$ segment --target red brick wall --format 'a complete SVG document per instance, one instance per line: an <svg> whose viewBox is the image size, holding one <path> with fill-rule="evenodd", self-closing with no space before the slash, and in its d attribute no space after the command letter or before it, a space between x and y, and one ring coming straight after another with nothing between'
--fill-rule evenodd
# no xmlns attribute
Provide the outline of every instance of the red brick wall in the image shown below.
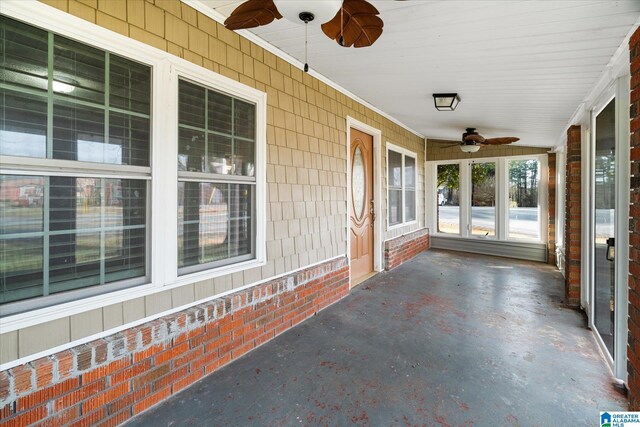
<svg viewBox="0 0 640 427"><path fill-rule="evenodd" d="M411 259L419 253L428 249L430 245L428 229L423 229L418 231L389 240L384 243L384 254L385 270L390 270Z"/></svg>
<svg viewBox="0 0 640 427"><path fill-rule="evenodd" d="M549 264L556 264L556 244L555 240L556 224L556 153L549 153L548 156L548 255L547 260Z"/></svg>
<svg viewBox="0 0 640 427"><path fill-rule="evenodd" d="M348 266L344 257L232 294L89 343L0 372L0 426L22 426L36 424L40 426L77 425L116 425L141 412L271 339L347 295L349 291Z"/></svg>
<svg viewBox="0 0 640 427"><path fill-rule="evenodd" d="M630 39L631 80L630 109L630 156L631 160L630 169L631 174L630 183L630 215L629 230L630 234L629 271L629 291L628 346L627 350L628 364L628 378L627 385L629 389L629 402L630 410L635 411L640 410L640 29L638 29Z"/></svg>
<svg viewBox="0 0 640 427"><path fill-rule="evenodd" d="M567 132L566 188L565 211L565 296L567 305L579 306L580 302L581 246L581 126L571 126Z"/></svg>

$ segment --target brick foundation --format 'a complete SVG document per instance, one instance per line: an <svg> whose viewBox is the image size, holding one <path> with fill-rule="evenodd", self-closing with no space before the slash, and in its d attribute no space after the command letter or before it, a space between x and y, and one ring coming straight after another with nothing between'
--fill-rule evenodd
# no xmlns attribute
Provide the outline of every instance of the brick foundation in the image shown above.
<svg viewBox="0 0 640 427"><path fill-rule="evenodd" d="M389 240L384 243L384 254L385 270L390 270L409 260L421 252L427 250L430 246L429 233L428 229L422 229L415 232L411 233Z"/></svg>
<svg viewBox="0 0 640 427"><path fill-rule="evenodd" d="M628 372L627 385L629 389L629 409L633 411L640 411L640 29L637 29L631 38L629 43L631 64L630 65L631 78L630 111L630 157L631 161L630 168L631 175L630 182L630 204L629 237L630 241L629 262L629 292L627 366Z"/></svg>
<svg viewBox="0 0 640 427"><path fill-rule="evenodd" d="M0 372L0 426L48 425L116 425L141 412L273 338L347 295L349 291L348 266L344 257L194 307L74 348Z"/></svg>
<svg viewBox="0 0 640 427"><path fill-rule="evenodd" d="M565 292L566 304L576 307L580 305L581 265L581 152L581 126L571 126L567 132L566 188L565 208Z"/></svg>

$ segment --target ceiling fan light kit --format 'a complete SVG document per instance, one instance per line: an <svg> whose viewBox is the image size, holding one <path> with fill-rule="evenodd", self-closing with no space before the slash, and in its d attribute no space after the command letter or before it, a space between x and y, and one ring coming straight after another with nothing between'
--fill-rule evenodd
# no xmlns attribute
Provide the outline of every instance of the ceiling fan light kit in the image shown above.
<svg viewBox="0 0 640 427"><path fill-rule="evenodd" d="M460 101L460 96L456 93L434 93L433 95L435 108L439 111L454 111Z"/></svg>
<svg viewBox="0 0 640 427"><path fill-rule="evenodd" d="M510 144L520 140L516 137L485 138L477 132L475 128L466 128L466 131L462 134L462 139L460 143L445 147L446 148L457 146L459 146L461 151L467 153L474 153L479 151L481 147L485 146Z"/></svg>
<svg viewBox="0 0 640 427"><path fill-rule="evenodd" d="M462 144L464 145L460 145L461 152L462 151L466 153L474 153L479 151L480 147L480 145L471 144L473 145Z"/></svg>
<svg viewBox="0 0 640 427"><path fill-rule="evenodd" d="M273 0L277 9L284 18L295 23L300 23L301 19L304 23L303 14L312 16L311 20L321 23L327 22L337 14L342 4L342 0L316 0L312 1L290 0Z"/></svg>

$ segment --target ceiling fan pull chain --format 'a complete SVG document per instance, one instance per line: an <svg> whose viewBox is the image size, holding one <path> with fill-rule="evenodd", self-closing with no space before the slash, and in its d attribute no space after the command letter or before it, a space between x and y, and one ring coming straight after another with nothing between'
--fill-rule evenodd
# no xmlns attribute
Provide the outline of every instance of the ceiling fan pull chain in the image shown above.
<svg viewBox="0 0 640 427"><path fill-rule="evenodd" d="M308 72L309 68L308 63L308 21L306 21L305 24L305 57L304 72Z"/></svg>

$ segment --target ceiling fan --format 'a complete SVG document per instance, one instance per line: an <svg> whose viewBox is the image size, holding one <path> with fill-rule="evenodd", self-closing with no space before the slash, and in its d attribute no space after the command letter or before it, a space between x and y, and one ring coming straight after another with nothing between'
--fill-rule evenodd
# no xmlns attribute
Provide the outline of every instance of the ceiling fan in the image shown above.
<svg viewBox="0 0 640 427"><path fill-rule="evenodd" d="M513 137L485 138L476 132L476 128L466 128L466 130L462 135L461 143L449 146L449 147L458 146L464 152L470 153L477 152L482 146L495 145L503 145L510 144L519 140L519 138Z"/></svg>
<svg viewBox="0 0 640 427"><path fill-rule="evenodd" d="M299 19L306 24L314 20L320 21L323 32L331 39L336 41L340 46L357 48L370 46L379 38L383 31L383 20L377 16L379 12L375 7L365 0L315 0L311 1L293 0L247 0L234 10L224 23L226 28L232 30L247 29L269 24L275 20L285 17L295 22Z"/></svg>

